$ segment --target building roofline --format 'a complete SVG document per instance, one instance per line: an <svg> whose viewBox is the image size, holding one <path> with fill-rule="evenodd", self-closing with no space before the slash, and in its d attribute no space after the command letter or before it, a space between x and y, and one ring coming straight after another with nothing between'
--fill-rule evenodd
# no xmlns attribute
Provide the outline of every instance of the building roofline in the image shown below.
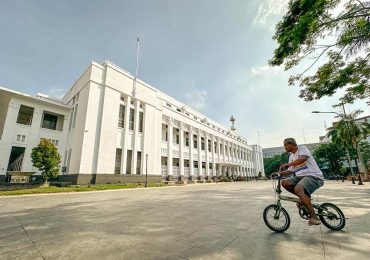
<svg viewBox="0 0 370 260"><path fill-rule="evenodd" d="M34 100L49 104L54 105L65 108L70 109L70 107L64 104L63 104L61 100L55 99L43 94L38 93L38 96L35 97L28 94L24 93L14 90L10 89L0 86L0 91L2 91L8 93L12 95L20 96L24 98L28 98Z"/></svg>
<svg viewBox="0 0 370 260"><path fill-rule="evenodd" d="M228 133L230 129L221 124L207 116L201 113L193 108L189 106L169 95L154 87L149 84L138 78L136 78L137 81L138 82L143 85L155 91L161 95L165 96L179 104L172 104L181 107L186 107L188 112L189 112L201 119L207 118L207 121L213 124ZM96 65L105 66L103 65L108 66L107 65L115 69L126 76L134 80L135 78L131 73L122 68L108 60L107 60L101 65L93 61L92 64ZM247 143L247 138L243 137L243 136L236 132L237 133L233 134L240 138ZM163 98L159 97L157 97L164 101L168 102L168 100L164 100Z"/></svg>

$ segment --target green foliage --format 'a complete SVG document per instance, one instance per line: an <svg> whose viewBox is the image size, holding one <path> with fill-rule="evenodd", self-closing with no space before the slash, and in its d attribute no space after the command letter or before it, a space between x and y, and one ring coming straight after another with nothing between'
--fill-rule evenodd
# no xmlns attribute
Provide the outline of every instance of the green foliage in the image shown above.
<svg viewBox="0 0 370 260"><path fill-rule="evenodd" d="M41 171L43 180L47 180L54 179L58 176L59 172L59 165L61 161L61 158L56 147L49 140L45 139L41 139L40 143L32 149L31 157L33 166L37 168Z"/></svg>
<svg viewBox="0 0 370 260"><path fill-rule="evenodd" d="M340 120L334 127L334 128L329 131L329 136L331 136L333 141L334 142L348 149L352 148L356 151L358 150L358 146L360 141L368 136L370 132L370 124L366 122L362 122L356 121L356 117L363 111L358 110L348 115L342 115Z"/></svg>
<svg viewBox="0 0 370 260"><path fill-rule="evenodd" d="M360 142L360 149L363 161L367 169L370 170L370 144L368 142L362 141L364 142Z"/></svg>
<svg viewBox="0 0 370 260"><path fill-rule="evenodd" d="M278 171L281 164L286 163L287 163L289 159L289 155L286 153L284 153L280 155L275 155L274 157L270 158L264 158L264 165L265 173L266 177L270 178L271 173Z"/></svg>
<svg viewBox="0 0 370 260"><path fill-rule="evenodd" d="M332 175L332 174L337 175L341 175L343 163L342 162L345 158L346 154L345 149L339 144L335 143L331 142L333 143L324 143L320 145L314 150L313 155L316 161L321 169L328 169L329 174Z"/></svg>
<svg viewBox="0 0 370 260"><path fill-rule="evenodd" d="M369 61L370 51L369 45L370 41L370 3L357 0L341 1L337 0L291 0L286 14L277 25L274 37L278 44L274 52L274 56L268 63L273 66L284 65L287 70L297 65L304 59L313 59L313 63L303 72L289 79L289 85L298 85L302 88L299 96L308 101L332 95L339 89L345 88L345 93L341 100L349 104L358 98L363 99L370 97L370 65ZM325 57L327 61L311 76L303 76L307 71L312 68L319 59ZM344 1L344 11L338 12L339 7Z"/></svg>
<svg viewBox="0 0 370 260"><path fill-rule="evenodd" d="M218 180L218 181L223 182L230 182L230 178L226 176L220 176Z"/></svg>

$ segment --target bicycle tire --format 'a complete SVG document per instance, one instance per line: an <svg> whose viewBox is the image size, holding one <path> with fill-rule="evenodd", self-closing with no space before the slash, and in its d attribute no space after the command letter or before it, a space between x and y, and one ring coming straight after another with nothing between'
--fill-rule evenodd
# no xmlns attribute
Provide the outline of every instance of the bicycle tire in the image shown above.
<svg viewBox="0 0 370 260"><path fill-rule="evenodd" d="M264 209L263 216L264 221L267 226L268 227L272 230L278 233L280 233L284 232L289 228L290 224L290 217L287 211L282 207L279 209L281 210L280 214L279 219L283 217L283 221L286 223L281 227L278 227L272 223L271 222L268 217L268 213L272 210L275 215L275 211L276 212L278 206L276 204L272 204L270 205L269 205Z"/></svg>
<svg viewBox="0 0 370 260"><path fill-rule="evenodd" d="M343 213L339 207L331 203L325 203L321 204L318 210L320 221L328 228L335 231L339 231L343 229L346 223L346 221L345 217ZM340 220L339 223L337 225L333 225L329 222L328 222L327 218L331 218L329 217L323 216L322 214L325 208L326 210L329 208L330 208L334 209L339 216L339 219L337 215L336 218Z"/></svg>

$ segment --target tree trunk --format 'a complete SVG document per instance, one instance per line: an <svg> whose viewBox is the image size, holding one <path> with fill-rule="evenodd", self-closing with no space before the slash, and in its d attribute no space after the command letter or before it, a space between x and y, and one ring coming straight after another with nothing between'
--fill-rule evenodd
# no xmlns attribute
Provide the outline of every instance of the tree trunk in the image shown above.
<svg viewBox="0 0 370 260"><path fill-rule="evenodd" d="M359 146L357 146L356 152L357 150L357 155L359 159L360 164L363 172L364 172L365 178L366 179L368 179L368 170L365 163L364 163L362 155L360 150L361 150Z"/></svg>
<svg viewBox="0 0 370 260"><path fill-rule="evenodd" d="M361 177L361 173L359 170L358 176L359 178L358 185L363 185L363 183ZM358 169L359 169L358 164L358 156L356 153L355 164Z"/></svg>
<svg viewBox="0 0 370 260"><path fill-rule="evenodd" d="M352 170L351 160L349 154L348 148L346 148L346 153L348 162L351 172L352 180L352 184L355 184L354 173L353 168Z"/></svg>

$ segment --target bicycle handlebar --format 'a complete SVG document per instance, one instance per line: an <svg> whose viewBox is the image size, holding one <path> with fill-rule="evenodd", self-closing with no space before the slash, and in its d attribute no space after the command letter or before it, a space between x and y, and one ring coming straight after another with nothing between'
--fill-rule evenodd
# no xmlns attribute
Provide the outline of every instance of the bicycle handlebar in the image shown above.
<svg viewBox="0 0 370 260"><path fill-rule="evenodd" d="M277 179L281 177L280 172L275 172L270 175L271 179Z"/></svg>

